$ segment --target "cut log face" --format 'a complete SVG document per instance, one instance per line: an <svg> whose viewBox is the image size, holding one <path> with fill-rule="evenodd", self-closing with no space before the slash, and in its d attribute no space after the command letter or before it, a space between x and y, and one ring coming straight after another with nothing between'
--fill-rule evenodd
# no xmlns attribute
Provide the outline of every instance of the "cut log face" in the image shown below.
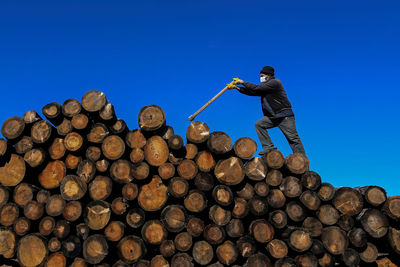
<svg viewBox="0 0 400 267"><path fill-rule="evenodd" d="M141 110L140 109L138 123L140 128L144 131L154 131L159 129L164 125L166 121L164 112L159 106L155 105L144 106Z"/></svg>
<svg viewBox="0 0 400 267"><path fill-rule="evenodd" d="M388 231L389 224L388 219L384 216L382 212L376 209L369 209L362 215L361 219L361 223L365 231L370 235L375 238L380 238L386 235Z"/></svg>
<svg viewBox="0 0 400 267"><path fill-rule="evenodd" d="M125 140L126 144L131 148L133 149L138 148L143 148L146 144L146 139L141 131L136 129L127 133Z"/></svg>
<svg viewBox="0 0 400 267"><path fill-rule="evenodd" d="M32 126L31 131L31 137L33 142L37 144L43 144L47 142L50 138L53 132L53 128L50 123L44 120L42 120L37 122Z"/></svg>
<svg viewBox="0 0 400 267"><path fill-rule="evenodd" d="M235 155L244 160L248 160L252 158L256 152L257 150L257 146L256 142L252 139L248 137L242 137L235 141L234 146Z"/></svg>
<svg viewBox="0 0 400 267"><path fill-rule="evenodd" d="M208 172L212 170L216 164L214 159L212 153L211 153L207 151L202 151L198 153L196 159L196 163L198 167L199 170L203 172Z"/></svg>
<svg viewBox="0 0 400 267"><path fill-rule="evenodd" d="M115 135L112 135L105 138L102 144L102 151L104 156L108 159L112 160L116 160L118 159L124 154L125 150L125 144L123 140L119 136Z"/></svg>
<svg viewBox="0 0 400 267"><path fill-rule="evenodd" d="M214 173L217 179L222 183L228 185L234 185L238 184L244 179L245 173L242 162L239 158L235 157L231 157L229 158L224 160L220 160L217 164L214 170Z"/></svg>
<svg viewBox="0 0 400 267"><path fill-rule="evenodd" d="M215 131L217 132L212 132L209 136L207 143L207 146L209 150L213 153L218 154L222 154L226 153L231 150L232 143L232 139L226 133L219 131Z"/></svg>
<svg viewBox="0 0 400 267"><path fill-rule="evenodd" d="M43 263L47 256L48 252L46 244L44 239L43 239L38 235L33 234L22 237L18 243L17 254L18 260L21 265L27 267L33 266L37 266Z"/></svg>
<svg viewBox="0 0 400 267"><path fill-rule="evenodd" d="M110 219L111 213L111 208L109 203L102 201L92 201L87 205L85 213L85 222L91 230L99 230L104 228L108 223Z"/></svg>
<svg viewBox="0 0 400 267"><path fill-rule="evenodd" d="M161 209L167 201L167 186L165 186L160 178L154 175L150 183L142 186L138 198L138 203L144 210L149 211L155 211Z"/></svg>
<svg viewBox="0 0 400 267"><path fill-rule="evenodd" d="M276 150L271 150L273 151L268 152L264 157L265 162L269 168L274 169L279 169L284 165L285 161L285 159L283 155L280 151Z"/></svg>
<svg viewBox="0 0 400 267"><path fill-rule="evenodd" d="M289 246L294 250L298 252L303 252L308 250L312 245L312 240L309 233L306 232L302 230L295 230L290 234L289 241Z"/></svg>
<svg viewBox="0 0 400 267"><path fill-rule="evenodd" d="M160 166L165 163L168 159L169 151L167 143L161 137L157 136L154 136L149 139L148 139L146 144L144 147L144 155L147 162L152 166Z"/></svg>
<svg viewBox="0 0 400 267"><path fill-rule="evenodd" d="M389 228L388 237L389 243L391 247L396 253L400 255L400 230L392 227Z"/></svg>
<svg viewBox="0 0 400 267"><path fill-rule="evenodd" d="M266 164L263 162L261 158L256 157L246 163L245 170L246 176L252 180L257 181L261 181L266 178L268 169L267 168Z"/></svg>
<svg viewBox="0 0 400 267"><path fill-rule="evenodd" d="M25 128L25 123L23 119L15 116L8 119L4 122L1 128L1 134L8 140L14 140L18 138L23 132Z"/></svg>
<svg viewBox="0 0 400 267"><path fill-rule="evenodd" d="M121 259L125 262L131 264L137 262L142 256L146 254L146 248L143 242L139 237L131 235L124 237L118 244L117 249Z"/></svg>
<svg viewBox="0 0 400 267"><path fill-rule="evenodd" d="M336 209L338 209L341 213L346 214L352 216L356 215L360 213L363 207L364 202L361 193L354 189L347 187L344 187L340 188L336 191L335 196L333 200L333 203Z"/></svg>
<svg viewBox="0 0 400 267"><path fill-rule="evenodd" d="M66 173L66 167L64 163L62 161L56 160L57 161L53 161L49 162L42 172L39 175L39 181L42 186L46 189L52 189L56 188L60 186L62 180Z"/></svg>
<svg viewBox="0 0 400 267"><path fill-rule="evenodd" d="M391 196L390 198L389 196L383 207L383 211L391 218L395 220L400 221L400 196Z"/></svg>
<svg viewBox="0 0 400 267"><path fill-rule="evenodd" d="M294 153L290 155L285 159L285 163L289 171L293 173L294 174L302 174L306 172L309 168L309 160L304 154L300 153Z"/></svg>
<svg viewBox="0 0 400 267"><path fill-rule="evenodd" d="M304 187L310 190L316 191L320 186L321 184L321 178L318 173L317 173L313 171L306 171L302 176L301 181Z"/></svg>
<svg viewBox="0 0 400 267"><path fill-rule="evenodd" d="M213 248L212 247L208 242L204 241L199 241L194 244L192 253L193 255L194 260L199 264L201 265L205 265L209 264L212 260L214 256Z"/></svg>
<svg viewBox="0 0 400 267"><path fill-rule="evenodd" d="M199 144L203 143L208 140L210 134L208 125L202 122L196 121L195 121L191 123L187 129L186 134L188 141L192 143Z"/></svg>
<svg viewBox="0 0 400 267"><path fill-rule="evenodd" d="M322 230L321 239L324 245L328 252L334 255L339 255L343 253L346 249L348 245L348 239L345 232L343 230L336 226L332 226L325 228Z"/></svg>
<svg viewBox="0 0 400 267"><path fill-rule="evenodd" d="M83 246L83 256L88 263L93 264L97 264L99 263L107 256L108 252L108 245L104 236L97 234L90 236L84 241Z"/></svg>
<svg viewBox="0 0 400 267"><path fill-rule="evenodd" d="M3 167L0 167L0 183L4 186L15 186L21 182L24 178L25 176L26 168L24 159L20 156L16 154L12 154L11 157L10 161L6 163Z"/></svg>
<svg viewBox="0 0 400 267"><path fill-rule="evenodd" d="M82 106L86 111L91 112L97 112L101 110L104 106L106 103L106 95L102 92L94 90L86 92L81 100Z"/></svg>

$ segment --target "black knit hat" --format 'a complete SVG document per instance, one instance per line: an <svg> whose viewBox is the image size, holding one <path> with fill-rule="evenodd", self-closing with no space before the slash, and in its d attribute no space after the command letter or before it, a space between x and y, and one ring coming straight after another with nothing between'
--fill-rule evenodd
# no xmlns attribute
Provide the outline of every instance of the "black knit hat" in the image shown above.
<svg viewBox="0 0 400 267"><path fill-rule="evenodd" d="M273 77L274 73L274 68L270 66L265 66L265 68L264 66L260 72L261 73L268 75L272 75Z"/></svg>

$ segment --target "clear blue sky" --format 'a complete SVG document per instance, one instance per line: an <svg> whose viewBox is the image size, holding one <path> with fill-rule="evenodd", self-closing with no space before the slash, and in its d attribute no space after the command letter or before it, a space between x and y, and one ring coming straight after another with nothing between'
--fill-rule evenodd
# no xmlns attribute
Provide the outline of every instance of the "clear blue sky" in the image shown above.
<svg viewBox="0 0 400 267"><path fill-rule="evenodd" d="M142 105L159 104L167 113L167 123L173 126L177 134L184 135L189 122L187 118L220 90L234 77L258 83L260 67L271 64L276 70L276 77L281 79L294 109L298 129L311 163L311 169L321 174L323 180L339 186L381 185L391 195L400 195L399 154L400 111L399 103L400 40L399 1L229 1L225 0L179 1L100 1L17 1L5 0L0 2L0 88L1 94L0 123L12 116L22 116L24 112L31 109L40 110L46 103L74 98L80 99L84 92L91 89L102 90L116 107L117 116L126 120L130 129L137 128L137 115ZM197 117L209 125L212 131L226 131L234 140L247 135L258 142L253 123L262 116L259 100L230 90ZM280 129L272 129L270 134L277 147L286 155L292 153Z"/></svg>

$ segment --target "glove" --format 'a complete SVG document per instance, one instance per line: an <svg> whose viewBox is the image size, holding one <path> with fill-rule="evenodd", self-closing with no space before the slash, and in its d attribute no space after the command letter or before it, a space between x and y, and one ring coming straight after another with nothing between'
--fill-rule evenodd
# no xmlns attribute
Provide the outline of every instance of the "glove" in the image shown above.
<svg viewBox="0 0 400 267"><path fill-rule="evenodd" d="M243 84L244 82L244 81L238 78L233 78L233 83L236 84Z"/></svg>
<svg viewBox="0 0 400 267"><path fill-rule="evenodd" d="M227 89L238 89L238 87L232 82L227 84Z"/></svg>

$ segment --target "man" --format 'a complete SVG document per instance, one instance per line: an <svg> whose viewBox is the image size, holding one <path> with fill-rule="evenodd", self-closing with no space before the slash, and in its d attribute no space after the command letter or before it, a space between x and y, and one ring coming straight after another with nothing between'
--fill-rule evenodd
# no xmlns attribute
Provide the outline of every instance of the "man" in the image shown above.
<svg viewBox="0 0 400 267"><path fill-rule="evenodd" d="M287 97L286 93L280 80L275 78L274 73L274 68L270 66L265 66L260 72L260 80L261 84L257 85L249 82L245 82L239 79L237 83L243 85L243 87L235 87L239 92L251 96L261 96L261 102L264 117L259 120L255 123L256 131L264 150L258 153L262 156L272 150L276 149L273 144L266 130L278 126L285 136L294 154L296 152L305 154L305 151L299 136L296 130L294 114L292 110L291 105Z"/></svg>

